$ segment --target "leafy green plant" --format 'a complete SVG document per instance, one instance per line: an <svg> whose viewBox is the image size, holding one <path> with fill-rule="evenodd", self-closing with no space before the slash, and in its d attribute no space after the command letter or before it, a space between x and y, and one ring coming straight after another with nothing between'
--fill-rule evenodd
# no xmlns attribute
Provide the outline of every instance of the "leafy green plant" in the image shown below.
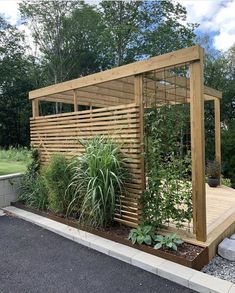
<svg viewBox="0 0 235 293"><path fill-rule="evenodd" d="M207 163L206 170L207 176L211 178L219 178L220 174L220 163L216 161L210 161Z"/></svg>
<svg viewBox="0 0 235 293"><path fill-rule="evenodd" d="M28 205L34 207L38 209L46 209L48 205L48 192L45 180L45 178L39 174L40 169L39 154L38 150L36 149L32 149L31 153L32 159L31 163L28 165L26 173L23 175L20 186L18 200Z"/></svg>
<svg viewBox="0 0 235 293"><path fill-rule="evenodd" d="M228 186L226 187L231 187L231 180L228 178L226 178L222 177L221 180L221 185Z"/></svg>
<svg viewBox="0 0 235 293"><path fill-rule="evenodd" d="M129 234L128 239L132 241L132 244L138 243L136 244L141 244L146 243L144 244L151 245L152 243L152 237L154 236L153 227L151 226L139 226L135 229L132 229Z"/></svg>
<svg viewBox="0 0 235 293"><path fill-rule="evenodd" d="M43 171L48 189L49 208L55 212L64 214L69 215L76 206L77 202L78 201L73 201L74 194L73 196L73 190L67 188L70 184L72 177L72 170L71 163L64 155L56 154L51 157L48 165ZM73 207L71 204L72 200L73 202Z"/></svg>
<svg viewBox="0 0 235 293"><path fill-rule="evenodd" d="M22 202L29 206L35 207L37 209L46 210L48 206L48 190L46 185L45 178L41 176L40 176L33 180L34 181L25 180L21 186L21 191L18 199Z"/></svg>
<svg viewBox="0 0 235 293"><path fill-rule="evenodd" d="M22 147L17 148L13 147L9 147L8 149L4 149L0 148L0 160L7 160L20 162L24 162L29 164L31 160L32 155L32 151L25 147L24 148Z"/></svg>
<svg viewBox="0 0 235 293"><path fill-rule="evenodd" d="M161 248L166 249L173 250L177 251L178 246L183 244L183 242L180 238L179 236L178 236L174 233L163 236L161 235L155 235L153 238L155 242L157 242L154 247L155 249L159 249Z"/></svg>
<svg viewBox="0 0 235 293"><path fill-rule="evenodd" d="M85 147L85 153L81 156L77 157L76 162L73 169L74 173L70 187L74 188L75 198L81 201L80 217L80 221L92 226L100 227L104 227L110 224L114 217L115 209L118 204L121 208L121 200L120 196L124 190L124 183L128 176L128 172L125 166L125 160L121 153L121 146L117 144L112 140L101 136L98 136L86 141L83 140L79 142Z"/></svg>
<svg viewBox="0 0 235 293"><path fill-rule="evenodd" d="M165 162L158 160L155 168L151 168L148 172L148 176L146 189L141 196L140 201L142 205L142 220L143 224L148 225L150 224L157 228L167 225L171 222L175 224L177 228L180 227L185 223L190 223L192 216L192 184L188 174L191 170L190 157L190 153L181 159L174 156L165 157Z"/></svg>
<svg viewBox="0 0 235 293"><path fill-rule="evenodd" d="M40 162L39 153L38 149L34 149L34 147L31 151L31 156L32 160L30 164L28 165L26 174L27 178L32 180L38 177L40 169Z"/></svg>
<svg viewBox="0 0 235 293"><path fill-rule="evenodd" d="M189 132L188 125L188 113L189 109L187 105L166 105L158 108L150 108L145 111L144 119L145 125L145 158L146 174L147 178L145 191L141 194L140 202L142 205L142 222L145 226L150 224L157 228L167 225L170 223L174 224L178 227L183 227L187 222L188 228L192 218L192 193L191 170L191 154L187 147L187 136L184 134Z"/></svg>

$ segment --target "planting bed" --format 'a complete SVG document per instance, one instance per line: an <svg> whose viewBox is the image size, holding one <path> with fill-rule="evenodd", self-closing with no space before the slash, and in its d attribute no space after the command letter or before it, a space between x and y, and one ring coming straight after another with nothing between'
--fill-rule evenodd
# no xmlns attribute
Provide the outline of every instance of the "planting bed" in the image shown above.
<svg viewBox="0 0 235 293"><path fill-rule="evenodd" d="M161 249L157 250L150 246L144 245L132 244L130 240L127 239L130 230L131 229L127 227L116 223L111 227L103 229L97 229L85 226L78 225L77 219L73 218L65 218L64 216L58 215L49 211L42 211L25 205L19 202L12 202L11 204L16 207L29 211L62 223L91 233L110 240L126 245L157 256L180 264L194 269L201 270L208 262L208 249L198 246L193 245L188 243L184 243L183 245L178 247L178 251L173 251Z"/></svg>

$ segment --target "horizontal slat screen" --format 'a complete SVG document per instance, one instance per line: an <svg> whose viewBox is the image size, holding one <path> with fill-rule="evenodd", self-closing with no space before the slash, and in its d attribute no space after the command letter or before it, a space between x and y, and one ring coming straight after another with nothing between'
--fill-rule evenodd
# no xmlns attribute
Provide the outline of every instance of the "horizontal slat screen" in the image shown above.
<svg viewBox="0 0 235 293"><path fill-rule="evenodd" d="M126 184L126 188L127 192L122 196L121 212L115 215L116 220L125 224L133 227L137 225L139 220L139 205L138 200L140 196L142 183L141 172L141 160L140 124L140 108L135 104L124 105L99 109L82 111L71 113L32 118L30 123L31 127L31 144L40 150L40 157L42 164L46 164L53 153L62 153L70 157L84 153L84 147L79 143L78 139L87 139L97 135L105 135L113 138L122 145L122 152L128 158L127 165L131 173L130 179Z"/></svg>

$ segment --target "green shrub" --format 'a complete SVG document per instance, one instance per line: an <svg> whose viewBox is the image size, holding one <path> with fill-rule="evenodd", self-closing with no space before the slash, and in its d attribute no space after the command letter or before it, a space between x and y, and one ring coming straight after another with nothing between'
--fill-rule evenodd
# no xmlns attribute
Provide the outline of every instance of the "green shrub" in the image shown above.
<svg viewBox="0 0 235 293"><path fill-rule="evenodd" d="M74 168L74 174L70 186L75 189L76 198L81 199L81 208L80 221L92 226L101 227L107 226L113 219L116 203L121 204L120 196L124 189L124 182L127 176L127 171L125 167L125 160L122 156L120 150L120 146L110 139L98 136L86 141L79 141L85 148L85 153L81 156L77 158L77 163Z"/></svg>
<svg viewBox="0 0 235 293"><path fill-rule="evenodd" d="M173 250L177 251L178 246L183 244L183 242L180 238L179 236L178 236L174 233L164 236L160 235L155 235L154 237L154 241L158 243L153 247L156 249L164 248L165 249Z"/></svg>
<svg viewBox="0 0 235 293"><path fill-rule="evenodd" d="M29 149L25 147L26 148L21 147L17 148L11 147L8 149L0 149L0 159L3 160L16 161L21 162L30 163L31 159L31 153Z"/></svg>
<svg viewBox="0 0 235 293"><path fill-rule="evenodd" d="M231 187L232 186L231 181L231 180L227 178L221 177L221 185L228 186L226 187Z"/></svg>
<svg viewBox="0 0 235 293"><path fill-rule="evenodd" d="M28 165L26 173L23 176L21 182L20 189L20 193L18 198L19 200L27 205L32 206L38 209L46 209L48 205L48 195L47 197L48 191L46 185L46 183L44 177L40 176L39 173L40 168L39 157L39 153L37 149L33 149L31 152L32 160L30 164Z"/></svg>
<svg viewBox="0 0 235 293"><path fill-rule="evenodd" d="M128 239L132 241L132 244L138 243L136 244L141 244L146 243L144 244L151 245L152 243L152 237L154 236L153 227L151 226L139 226L135 229L132 229L129 234Z"/></svg>
<svg viewBox="0 0 235 293"><path fill-rule="evenodd" d="M73 193L72 188L68 189L72 176L72 168L71 161L62 155L57 154L51 156L48 166L43 170L48 190L49 207L53 212L69 215L72 211L76 203L75 202L72 209L70 204L73 199Z"/></svg>
<svg viewBox="0 0 235 293"><path fill-rule="evenodd" d="M48 190L46 185L45 178L41 176L38 177L32 181L28 180L24 180L21 186L21 192L19 198L19 200L26 204L26 205L34 207L38 209L44 210L47 209L48 205Z"/></svg>

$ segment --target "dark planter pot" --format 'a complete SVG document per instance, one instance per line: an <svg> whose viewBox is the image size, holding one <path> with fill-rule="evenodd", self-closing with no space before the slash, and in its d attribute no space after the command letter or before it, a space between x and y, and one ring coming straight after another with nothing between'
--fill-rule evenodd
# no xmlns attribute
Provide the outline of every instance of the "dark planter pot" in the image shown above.
<svg viewBox="0 0 235 293"><path fill-rule="evenodd" d="M219 184L219 179L218 178L214 178L208 177L208 185L211 187L217 187Z"/></svg>

